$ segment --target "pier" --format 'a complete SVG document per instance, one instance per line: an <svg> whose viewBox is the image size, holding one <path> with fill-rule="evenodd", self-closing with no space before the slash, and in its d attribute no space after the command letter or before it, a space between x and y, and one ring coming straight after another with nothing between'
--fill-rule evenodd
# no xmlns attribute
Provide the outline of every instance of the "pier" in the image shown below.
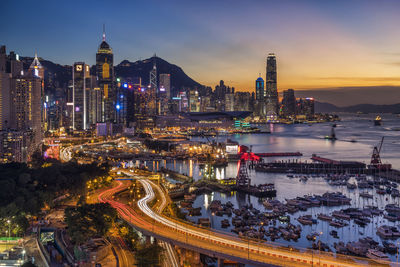
<svg viewBox="0 0 400 267"><path fill-rule="evenodd" d="M358 162L347 162L343 161L335 163L310 163L302 162L280 161L282 162L263 163L259 163L255 166L255 170L260 172L283 173L302 173L307 174L330 173L339 173L364 174L368 173L368 169L366 168L366 164Z"/></svg>

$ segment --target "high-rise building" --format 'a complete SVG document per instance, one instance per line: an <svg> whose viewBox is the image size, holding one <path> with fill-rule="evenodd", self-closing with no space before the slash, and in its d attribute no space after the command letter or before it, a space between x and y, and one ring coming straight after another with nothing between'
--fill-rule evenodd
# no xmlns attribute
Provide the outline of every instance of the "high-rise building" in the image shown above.
<svg viewBox="0 0 400 267"><path fill-rule="evenodd" d="M88 113L89 125L94 125L98 122L102 120L102 93L100 87L98 87L96 76L92 75L90 77L90 81L89 98Z"/></svg>
<svg viewBox="0 0 400 267"><path fill-rule="evenodd" d="M189 111L192 112L200 112L200 98L197 90L190 90L189 93Z"/></svg>
<svg viewBox="0 0 400 267"><path fill-rule="evenodd" d="M10 127L11 111L10 86L10 74L6 73L6 72L1 70L1 65L0 67L0 131L4 130Z"/></svg>
<svg viewBox="0 0 400 267"><path fill-rule="evenodd" d="M102 94L102 113L101 122L114 122L115 118L115 84L114 77L113 56L113 52L110 46L106 41L105 32L103 28L103 34L102 41L100 45L96 54L96 70L98 85Z"/></svg>
<svg viewBox="0 0 400 267"><path fill-rule="evenodd" d="M168 107L170 100L171 96L170 75L171 74L160 74L159 77L158 101L158 107L159 111L158 114L162 115L166 115L169 111Z"/></svg>
<svg viewBox="0 0 400 267"><path fill-rule="evenodd" d="M235 109L235 100L234 93L232 92L230 92L225 94L225 111L234 111Z"/></svg>
<svg viewBox="0 0 400 267"><path fill-rule="evenodd" d="M201 104L200 111L202 112L206 112L210 111L211 108L212 110L211 103L211 97L209 96L201 96Z"/></svg>
<svg viewBox="0 0 400 267"><path fill-rule="evenodd" d="M39 61L36 55L28 70L24 71L22 61L19 60L19 56L13 52L6 56L6 50L3 45L0 49L0 162L8 162L13 161L26 162L41 143L42 136L43 86L43 70Z"/></svg>
<svg viewBox="0 0 400 267"><path fill-rule="evenodd" d="M314 114L314 107L315 103L314 102L314 98L301 98L296 101L296 114L299 115L304 115L308 118L312 118Z"/></svg>
<svg viewBox="0 0 400 267"><path fill-rule="evenodd" d="M249 92L236 92L235 95L235 102L234 107L235 105L235 111L250 111L250 104L251 96Z"/></svg>
<svg viewBox="0 0 400 267"><path fill-rule="evenodd" d="M294 91L293 89L289 89L284 91L283 92L283 100L282 98L283 114L285 116L291 116L295 114L296 110L295 111L296 105L296 100L295 96Z"/></svg>
<svg viewBox="0 0 400 267"><path fill-rule="evenodd" d="M256 100L260 101L264 101L265 92L264 85L264 81L260 76L256 81L256 91L255 89L256 95Z"/></svg>
<svg viewBox="0 0 400 267"><path fill-rule="evenodd" d="M278 102L277 79L277 69L276 58L275 54L271 53L269 53L267 57L266 66L266 82L265 80L266 86L265 94L266 110L267 116L272 117L276 117L278 113L278 106L279 108Z"/></svg>
<svg viewBox="0 0 400 267"><path fill-rule="evenodd" d="M74 63L73 74L73 107L72 114L73 122L72 126L74 130L84 130L88 129L89 121L89 108L90 88L91 82L89 65L88 65L83 62Z"/></svg>
<svg viewBox="0 0 400 267"><path fill-rule="evenodd" d="M40 110L41 114L41 125L42 123L41 129L43 130L47 130L47 126L48 106L48 100L46 103L45 99L46 101L44 94L44 69L39 60L37 56L37 52L35 52L35 56L28 70L33 77L37 77L41 79L41 96L40 102L42 106Z"/></svg>
<svg viewBox="0 0 400 267"><path fill-rule="evenodd" d="M160 74L159 81L159 87L160 92L165 92L165 94L168 100L171 98L171 78L170 74Z"/></svg>

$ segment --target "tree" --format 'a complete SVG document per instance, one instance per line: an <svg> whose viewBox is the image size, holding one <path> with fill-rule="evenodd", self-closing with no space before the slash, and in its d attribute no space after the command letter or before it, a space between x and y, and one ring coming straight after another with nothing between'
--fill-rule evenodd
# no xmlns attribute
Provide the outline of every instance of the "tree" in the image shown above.
<svg viewBox="0 0 400 267"><path fill-rule="evenodd" d="M70 236L73 243L77 244L81 244L86 242L90 239L94 237L101 237L105 235L109 230L117 217L117 213L115 209L111 207L108 203L99 203L97 204L85 204L81 206L75 207L70 207L65 210L65 221L68 225L68 229L67 231Z"/></svg>
<svg viewBox="0 0 400 267"><path fill-rule="evenodd" d="M162 254L164 249L159 245L156 243L152 243L154 244L146 245L148 244L141 246L143 247L139 247L135 254L137 262L137 266L142 267L150 266L153 267L161 266L162 258Z"/></svg>

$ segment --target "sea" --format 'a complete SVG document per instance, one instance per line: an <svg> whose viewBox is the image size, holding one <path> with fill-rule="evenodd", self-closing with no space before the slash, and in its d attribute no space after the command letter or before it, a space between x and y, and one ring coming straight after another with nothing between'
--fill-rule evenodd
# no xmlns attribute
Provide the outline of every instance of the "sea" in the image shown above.
<svg viewBox="0 0 400 267"><path fill-rule="evenodd" d="M284 124L258 125L262 130L270 130L271 134L237 134L214 137L217 142L222 142L228 139L235 141L250 148L254 152L301 152L304 156L289 158L265 158L266 162L278 160L296 159L310 162L312 154L337 160L358 161L369 164L374 146L379 146L383 136L384 139L380 153L382 162L392 164L393 168L400 170L400 116L395 114L379 114L382 118L382 126L374 126L374 120L377 114L354 114L344 113L339 115L342 121L322 123L282 125ZM302 182L297 178L290 178L285 174L275 174L259 172L249 170L251 184L274 183L277 191L276 199L283 202L287 199L305 195L322 194L326 192L340 192L352 199L351 206L361 208L370 205L377 206L382 209L385 205L390 203L400 205L400 199L393 198L389 195L377 195L374 188L369 191L374 194L374 199L364 199L359 197L359 189L348 190L346 186L331 186L322 178L309 178L306 183ZM349 226L337 229L330 226L327 222L321 221L311 226L305 226L301 225L303 230L300 238L296 241L286 241L282 239L274 241L285 246L289 245L296 248L310 248L313 242L306 240L306 235L313 232L321 233L318 239L327 244L334 252L333 243L341 241L346 242L357 241L361 238L370 237L379 242L383 241L376 233L376 229L381 225L400 226L399 222L389 222L381 216L374 216L366 227L360 227L351 220ZM212 228L231 233L232 226L225 228L220 227L222 219L232 219L226 215L221 217L213 216L209 208L211 201L219 200L223 203L229 201L233 203L235 208L239 208L247 203L251 203L256 208L263 212L267 211L262 204L261 200L256 197L241 193L226 194L217 192L207 194L198 195L192 207L202 207L201 216L190 217L191 221L197 222L198 218L210 218ZM191 176L196 180L200 179L204 173L202 166L194 160L179 161L175 160L168 161L162 160L145 163L150 169L155 170L165 167ZM316 207L291 215L291 223L298 225L296 218L305 214L310 214L315 218L318 213L330 214L333 210L339 210L350 206L343 206L339 207ZM216 179L236 177L238 170L238 162L230 162L227 167L215 168ZM333 123L335 125L336 141L325 140L325 136L330 134ZM334 238L328 233L332 230L337 230L339 239ZM208 142L203 138L195 137L191 140ZM389 255L392 261L396 261L396 255ZM392 241L396 244L400 239ZM276 221L276 227L281 223ZM349 181L355 183L354 179Z"/></svg>

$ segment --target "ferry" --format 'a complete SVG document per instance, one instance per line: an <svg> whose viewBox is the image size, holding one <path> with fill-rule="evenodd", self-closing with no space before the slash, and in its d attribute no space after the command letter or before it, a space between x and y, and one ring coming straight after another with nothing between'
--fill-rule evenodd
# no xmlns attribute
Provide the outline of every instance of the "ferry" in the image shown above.
<svg viewBox="0 0 400 267"><path fill-rule="evenodd" d="M378 115L377 115L374 121L374 125L377 126L381 126L382 122L382 118Z"/></svg>

